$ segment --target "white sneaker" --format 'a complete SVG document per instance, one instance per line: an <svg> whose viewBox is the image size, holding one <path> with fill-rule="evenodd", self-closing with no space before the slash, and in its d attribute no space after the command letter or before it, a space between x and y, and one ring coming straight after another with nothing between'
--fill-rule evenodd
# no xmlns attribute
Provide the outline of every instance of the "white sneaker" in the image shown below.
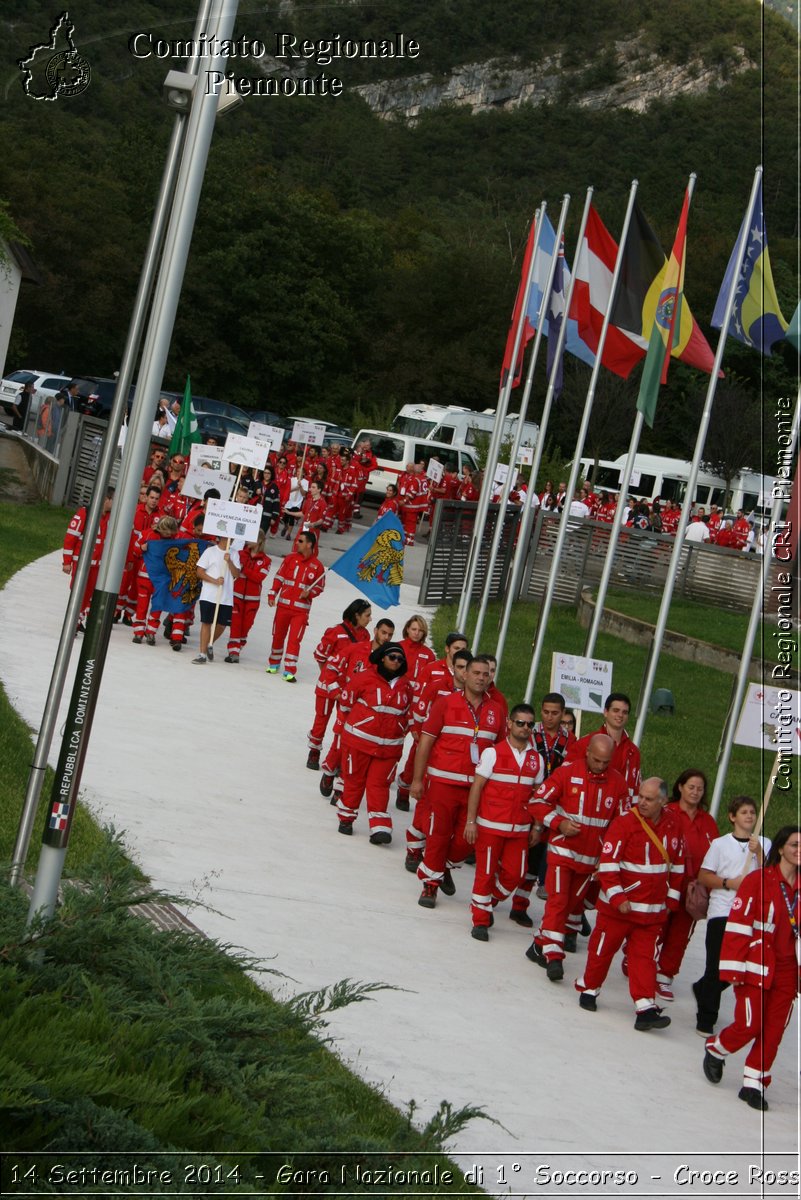
<svg viewBox="0 0 801 1200"><path fill-rule="evenodd" d="M205 664L207 661L206 655L200 654L192 660L193 664Z"/></svg>

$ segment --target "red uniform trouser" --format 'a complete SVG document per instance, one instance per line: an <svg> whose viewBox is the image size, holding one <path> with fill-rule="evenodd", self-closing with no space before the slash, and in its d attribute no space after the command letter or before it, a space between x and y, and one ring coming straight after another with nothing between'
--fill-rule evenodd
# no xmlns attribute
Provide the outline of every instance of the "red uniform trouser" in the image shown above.
<svg viewBox="0 0 801 1200"><path fill-rule="evenodd" d="M530 904L531 893L535 885L542 876L541 874L543 857L547 854L547 835L535 846L530 848L527 855L526 870L518 885L513 898L512 909L516 912L527 912Z"/></svg>
<svg viewBox="0 0 801 1200"><path fill-rule="evenodd" d="M679 972L683 958L694 928L695 923L683 906L679 910L670 913L667 922L663 928L663 934L658 959L658 970L660 975L671 978Z"/></svg>
<svg viewBox="0 0 801 1200"><path fill-rule="evenodd" d="M417 746L418 742L413 742L402 770L398 777L399 786L407 790L409 789L413 780Z"/></svg>
<svg viewBox="0 0 801 1200"><path fill-rule="evenodd" d="M133 618L135 612L137 600L137 570L135 566L128 570L124 570L121 580L116 609L116 616L126 616Z"/></svg>
<svg viewBox="0 0 801 1200"><path fill-rule="evenodd" d="M327 774L336 775L340 772L341 768L342 754L341 737L342 727L342 718L338 711L335 721L332 736L332 741L328 751L322 764L322 771Z"/></svg>
<svg viewBox="0 0 801 1200"><path fill-rule="evenodd" d="M402 507L399 513L405 534L405 545L415 545L415 537L419 513L417 509L411 509L407 507Z"/></svg>
<svg viewBox="0 0 801 1200"><path fill-rule="evenodd" d="M549 962L564 958L564 936L570 914L581 910L583 897L592 877L586 864L579 864L550 852L548 867L548 894L540 928L535 940Z"/></svg>
<svg viewBox="0 0 801 1200"><path fill-rule="evenodd" d="M472 847L464 839L469 784L455 785L429 778L427 786L427 799L430 806L429 830L426 838L424 856L416 874L425 883L440 884L447 863L460 863L472 853ZM418 817L415 810L415 824Z"/></svg>
<svg viewBox="0 0 801 1200"><path fill-rule="evenodd" d="M593 878L590 884L582 896L582 902L579 911L571 913L568 917L566 924L566 929L576 933L580 932L583 919L586 912L595 909L600 890L600 885L597 879Z"/></svg>
<svg viewBox="0 0 801 1200"><path fill-rule="evenodd" d="M194 613L194 608L190 608L180 612L171 614L170 639L171 643L182 643L188 627L191 623Z"/></svg>
<svg viewBox="0 0 801 1200"><path fill-rule="evenodd" d="M337 805L337 815L341 823L351 824L355 821L362 799L366 795L368 820L371 833L381 831L392 832L392 820L388 811L390 786L397 770L398 760L390 758L379 758L367 751L343 747L343 774L344 786Z"/></svg>
<svg viewBox="0 0 801 1200"><path fill-rule="evenodd" d="M582 976L577 983L577 989L597 995L606 978L615 955L625 941L628 966L628 980L630 994L638 1011L655 1006L656 987L656 946L662 923L641 924L603 910L598 912L595 925L589 940L587 962Z"/></svg>
<svg viewBox="0 0 801 1200"><path fill-rule="evenodd" d="M148 610L154 589L147 574L139 574L137 578L137 601L133 624L135 636L143 637L149 624L148 619ZM161 616L159 611L155 626L156 630Z"/></svg>
<svg viewBox="0 0 801 1200"><path fill-rule="evenodd" d="M81 607L79 615L79 620L85 623L89 611L99 572L99 563L90 565L84 592L81 603ZM77 565L77 561L73 563L72 574L70 581L70 588L72 588L73 581Z"/></svg>
<svg viewBox="0 0 801 1200"><path fill-rule="evenodd" d="M413 815L406 832L407 851L412 851L422 853L431 830L431 822L432 818L430 801L427 784L420 799L416 802Z"/></svg>
<svg viewBox="0 0 801 1200"><path fill-rule="evenodd" d="M336 702L334 695L330 693L322 694L315 692L315 714L313 724L308 735L308 744L310 749L321 750L328 724ZM326 771L331 775L334 771Z"/></svg>
<svg viewBox="0 0 801 1200"><path fill-rule="evenodd" d="M350 493L339 493L333 506L336 519L338 523L338 530L341 532L347 532L351 527L354 504L354 496Z"/></svg>
<svg viewBox="0 0 801 1200"><path fill-rule="evenodd" d="M274 617L272 645L269 657L269 667L280 667L283 656L285 673L296 674L300 645L308 623L309 615L308 610L296 610L287 605L276 604ZM284 642L286 642L286 652L284 653Z"/></svg>
<svg viewBox="0 0 801 1200"><path fill-rule="evenodd" d="M260 600L245 600L235 596L233 605L227 650L229 655L238 657L247 642L247 637L253 625L260 606Z"/></svg>
<svg viewBox="0 0 801 1200"><path fill-rule="evenodd" d="M528 833L512 833L506 834L488 830L479 824L475 846L476 866L471 906L473 926L489 926L493 907L514 893L525 873L528 850Z"/></svg>
<svg viewBox="0 0 801 1200"><path fill-rule="evenodd" d="M734 985L735 1008L734 1021L716 1036L707 1040L706 1048L714 1057L723 1058L737 1051L753 1039L753 1044L745 1060L743 1086L763 1091L771 1082L770 1068L775 1058L785 1029L790 1019L796 994L798 969L794 959L776 963L776 969L771 988L765 989L751 985Z"/></svg>

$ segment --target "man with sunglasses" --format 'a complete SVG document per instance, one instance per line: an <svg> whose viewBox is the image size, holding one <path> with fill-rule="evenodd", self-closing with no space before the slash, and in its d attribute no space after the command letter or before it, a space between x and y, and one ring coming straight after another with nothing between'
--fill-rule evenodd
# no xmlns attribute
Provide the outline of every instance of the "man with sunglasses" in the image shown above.
<svg viewBox="0 0 801 1200"><path fill-rule="evenodd" d="M160 515L174 516L180 526L186 517L189 508L193 502L193 497L189 495L183 495L182 490L187 468L187 463L184 455L177 453L170 456L168 472L162 494L159 511Z"/></svg>
<svg viewBox="0 0 801 1200"><path fill-rule="evenodd" d="M531 735L535 722L534 708L526 704L518 704L512 710L506 722L507 738L483 751L469 792L464 840L475 848L476 868L471 906L473 939L488 942L494 907L514 893L525 874L531 821L528 804L535 786L543 779L544 765L541 756L532 748Z"/></svg>

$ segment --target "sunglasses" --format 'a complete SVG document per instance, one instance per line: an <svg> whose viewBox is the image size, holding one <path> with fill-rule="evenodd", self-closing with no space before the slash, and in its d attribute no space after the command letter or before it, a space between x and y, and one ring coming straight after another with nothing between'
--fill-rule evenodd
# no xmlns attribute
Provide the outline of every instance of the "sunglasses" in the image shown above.
<svg viewBox="0 0 801 1200"><path fill-rule="evenodd" d="M516 719L512 719L513 724L520 727L529 729L533 729L534 725L534 721L527 721Z"/></svg>
<svg viewBox="0 0 801 1200"><path fill-rule="evenodd" d="M383 656L388 660L395 661L403 661L403 655L396 653L390 653Z"/></svg>

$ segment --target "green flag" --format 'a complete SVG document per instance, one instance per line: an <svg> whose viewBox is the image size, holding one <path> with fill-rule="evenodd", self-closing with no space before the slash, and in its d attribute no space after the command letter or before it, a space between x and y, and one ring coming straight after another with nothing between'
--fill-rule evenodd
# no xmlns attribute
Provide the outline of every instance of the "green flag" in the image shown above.
<svg viewBox="0 0 801 1200"><path fill-rule="evenodd" d="M178 454L188 457L192 443L200 444L202 440L192 402L190 377L187 376L183 400L180 412L171 440L169 450L170 456Z"/></svg>

